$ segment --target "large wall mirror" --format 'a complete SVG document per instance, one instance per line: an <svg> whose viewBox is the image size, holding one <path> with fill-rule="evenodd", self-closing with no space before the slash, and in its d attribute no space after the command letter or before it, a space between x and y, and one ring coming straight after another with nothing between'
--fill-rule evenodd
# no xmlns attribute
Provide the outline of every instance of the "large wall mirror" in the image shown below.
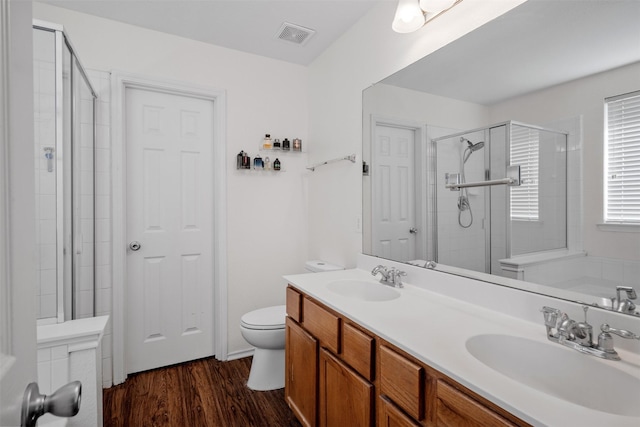
<svg viewBox="0 0 640 427"><path fill-rule="evenodd" d="M640 292L640 226L619 226L603 224L604 177L605 99L640 90L640 1L564 1L531 0L363 91L363 158L369 169L363 172L363 247L366 254L432 268L451 273L637 315L640 308L633 309L634 291Z"/></svg>

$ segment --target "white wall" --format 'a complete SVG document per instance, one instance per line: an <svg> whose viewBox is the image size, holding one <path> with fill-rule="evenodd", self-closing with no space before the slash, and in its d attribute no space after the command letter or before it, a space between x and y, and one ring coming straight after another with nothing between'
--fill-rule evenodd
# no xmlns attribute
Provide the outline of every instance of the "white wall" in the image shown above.
<svg viewBox="0 0 640 427"><path fill-rule="evenodd" d="M606 97L627 93L638 89L638 77L640 73L640 62L631 65L577 80L492 106L491 111L491 122L497 122L511 119L538 124L544 124L570 118L582 116L583 130L583 204L582 209L584 221L583 233L584 249L592 256L630 260L640 260L640 238L638 233L624 233L598 230L597 224L602 222L603 217L604 101Z"/></svg>
<svg viewBox="0 0 640 427"><path fill-rule="evenodd" d="M42 4L34 3L34 18L63 24L85 68L104 71L118 70L225 90L227 99L227 172L228 296L228 351L232 353L250 348L239 333L240 316L247 311L264 306L284 303L284 286L281 275L302 272L307 255L307 222L305 178L307 161L305 153L290 153L281 157L284 171L276 175L235 170L236 154L241 150L248 151L253 158L265 133L269 133L275 138L301 138L305 149L308 141L307 86L307 69L301 66L265 58L115 22ZM99 298L110 298L110 286L103 281Z"/></svg>
<svg viewBox="0 0 640 427"><path fill-rule="evenodd" d="M506 0L494 1L467 0L413 34L396 34L390 28L397 3L388 1L375 7L309 66L309 134L311 139L310 162L320 161L352 153L362 153L362 91L366 88L498 16L522 2ZM309 256L349 267L355 266L356 258L362 247L362 234L356 231L356 219L362 214L361 161L359 157L357 164L339 163L318 169L309 179L309 242Z"/></svg>
<svg viewBox="0 0 640 427"><path fill-rule="evenodd" d="M361 99L363 89L519 4L523 0L502 0L490 3L468 0L419 31L408 35L394 34L390 28L396 2L385 2L376 7L308 68L214 46L38 3L34 3L34 18L64 25L85 68L102 71L115 69L226 90L227 98L228 288L228 344L230 353L248 348L238 330L239 317L248 310L284 301L282 274L301 272L306 258L317 258L347 266L355 266L355 257L361 250L361 233L355 232L355 220L361 213L360 168L346 162L325 166L312 173L305 172L306 164L361 151L362 132ZM282 158L286 172L279 175L259 175L235 170L235 155L242 149L253 155L264 133L271 133L272 137L303 138L303 147L310 153ZM110 297L109 285L104 283L98 299Z"/></svg>

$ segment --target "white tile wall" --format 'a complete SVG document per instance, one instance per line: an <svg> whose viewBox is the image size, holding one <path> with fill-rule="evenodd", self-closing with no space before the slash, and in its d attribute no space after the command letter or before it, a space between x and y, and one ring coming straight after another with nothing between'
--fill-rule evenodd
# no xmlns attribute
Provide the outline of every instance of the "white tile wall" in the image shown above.
<svg viewBox="0 0 640 427"><path fill-rule="evenodd" d="M57 315L56 274L56 188L55 150L53 154L53 169L49 173L45 154L44 147L55 147L55 83L53 47L48 44L53 42L50 34L39 31L34 34L34 68L33 72L34 96L34 143L35 169L36 227L36 236L38 248L37 256L39 279L39 284L36 288L36 310L37 318L52 318Z"/></svg>
<svg viewBox="0 0 640 427"><path fill-rule="evenodd" d="M436 172L437 188L437 198L438 262L478 271L485 271L485 231L483 225L483 221L485 217L485 205L484 188L474 188L468 190L469 200L473 214L473 222L469 228L462 228L458 222L458 199L460 192L444 188L444 173L460 173L460 157L466 145L462 146L458 137L437 142L437 168ZM484 180L484 151L479 151L469 158L465 166L465 173L467 182ZM465 136L473 142L485 141L484 132L476 132ZM463 225L471 220L467 211L462 214Z"/></svg>
<svg viewBox="0 0 640 427"><path fill-rule="evenodd" d="M96 262L95 267L96 293L96 316L111 315L112 300L111 249L111 173L110 104L111 95L110 78L110 73L96 70L85 70L98 96L96 107L96 138L95 171L96 188L95 201L95 233L96 243L95 248ZM108 321L102 341L102 365L103 387L107 388L113 384L112 377L112 335L111 320Z"/></svg>

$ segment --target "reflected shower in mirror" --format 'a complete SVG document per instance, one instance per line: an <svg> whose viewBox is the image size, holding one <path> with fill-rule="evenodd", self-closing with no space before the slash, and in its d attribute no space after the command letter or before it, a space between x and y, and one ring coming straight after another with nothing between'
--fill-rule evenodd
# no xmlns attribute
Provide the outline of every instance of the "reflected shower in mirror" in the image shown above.
<svg viewBox="0 0 640 427"><path fill-rule="evenodd" d="M567 248L567 135L563 132L550 130L515 122L508 122L481 129L440 137L431 142L436 145L435 198L429 201L437 206L435 217L436 248L435 259L438 263L502 276L511 277L511 271L502 269L515 256ZM509 167L515 167L515 178L510 177ZM460 187L445 183L452 178Z"/></svg>
<svg viewBox="0 0 640 427"><path fill-rule="evenodd" d="M640 252L639 225L613 230L603 225L603 196L604 99L639 90L640 60L640 30L635 19L640 13L640 3L634 1L596 2L529 0L498 18L363 91L363 160L369 164L370 174L363 176L363 253L424 266L428 260L438 261L437 270L607 308L621 307L625 293L616 291L620 286L640 288Z"/></svg>

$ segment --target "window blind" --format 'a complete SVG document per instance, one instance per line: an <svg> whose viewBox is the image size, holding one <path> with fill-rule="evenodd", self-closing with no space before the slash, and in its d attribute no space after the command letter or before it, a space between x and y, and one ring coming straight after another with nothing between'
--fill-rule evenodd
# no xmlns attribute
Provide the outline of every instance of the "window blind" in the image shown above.
<svg viewBox="0 0 640 427"><path fill-rule="evenodd" d="M605 222L640 224L640 91L631 93L605 99L605 113L606 119L605 144Z"/></svg>
<svg viewBox="0 0 640 427"><path fill-rule="evenodd" d="M521 181L521 186L511 187L511 200L510 205L511 219L520 220L535 221L539 220L539 187L538 183L539 173L539 130L516 126L512 126L511 130L510 165L520 165Z"/></svg>

